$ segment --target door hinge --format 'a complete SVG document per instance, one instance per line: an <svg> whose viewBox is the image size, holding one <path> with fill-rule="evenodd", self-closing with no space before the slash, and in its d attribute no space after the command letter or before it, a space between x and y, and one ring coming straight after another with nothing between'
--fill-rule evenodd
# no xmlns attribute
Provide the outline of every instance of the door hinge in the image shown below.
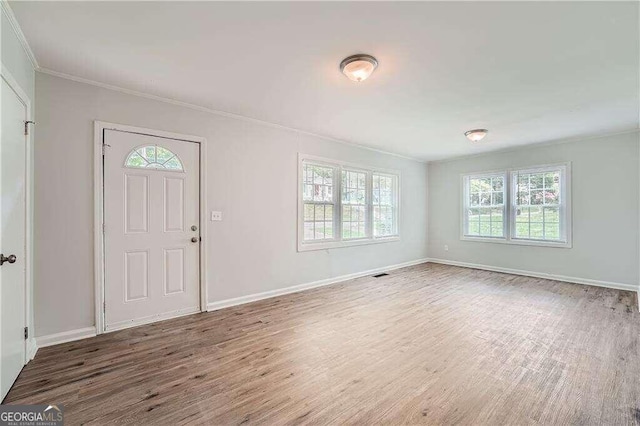
<svg viewBox="0 0 640 426"><path fill-rule="evenodd" d="M104 143L102 145L102 155L104 156L106 151L106 147L111 147L111 145Z"/></svg>
<svg viewBox="0 0 640 426"><path fill-rule="evenodd" d="M31 124L35 125L36 123L33 121L29 120L24 122L24 134L25 136L29 135L29 130L28 125Z"/></svg>
<svg viewBox="0 0 640 426"><path fill-rule="evenodd" d="M28 332L28 327L24 327L24 336L25 340L27 340L29 335Z"/></svg>
<svg viewBox="0 0 640 426"><path fill-rule="evenodd" d="M106 314L106 302L103 302L103 313Z"/></svg>
<svg viewBox="0 0 640 426"><path fill-rule="evenodd" d="M104 222L102 225L102 230L104 234L106 229L106 225Z"/></svg>

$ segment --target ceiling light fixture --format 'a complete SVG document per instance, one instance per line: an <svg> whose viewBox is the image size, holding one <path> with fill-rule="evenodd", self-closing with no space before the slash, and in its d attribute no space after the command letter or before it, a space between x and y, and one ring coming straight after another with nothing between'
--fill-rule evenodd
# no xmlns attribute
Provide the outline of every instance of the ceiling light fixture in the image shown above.
<svg viewBox="0 0 640 426"><path fill-rule="evenodd" d="M349 79L356 82L360 82L368 78L378 66L378 61L373 56L365 54L356 54L346 58L341 62L340 67L341 72Z"/></svg>
<svg viewBox="0 0 640 426"><path fill-rule="evenodd" d="M467 138L468 139L473 142L478 142L484 138L487 135L488 131L487 129L473 129L475 130L470 130L465 132L464 134Z"/></svg>

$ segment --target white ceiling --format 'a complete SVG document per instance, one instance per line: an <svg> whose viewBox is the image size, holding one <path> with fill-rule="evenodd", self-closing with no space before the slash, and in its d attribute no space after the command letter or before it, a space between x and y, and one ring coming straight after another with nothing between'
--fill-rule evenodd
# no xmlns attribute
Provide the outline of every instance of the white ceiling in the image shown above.
<svg viewBox="0 0 640 426"><path fill-rule="evenodd" d="M259 119L425 160L432 160L551 140L627 130L639 126L639 31L637 2L514 2L342 3L100 2L46 2L10 2L11 6L41 67L96 81ZM381 65L370 79L358 85L341 75L337 67L344 57L356 53L373 54ZM463 137L464 130L481 127L491 130L483 143L472 144Z"/></svg>

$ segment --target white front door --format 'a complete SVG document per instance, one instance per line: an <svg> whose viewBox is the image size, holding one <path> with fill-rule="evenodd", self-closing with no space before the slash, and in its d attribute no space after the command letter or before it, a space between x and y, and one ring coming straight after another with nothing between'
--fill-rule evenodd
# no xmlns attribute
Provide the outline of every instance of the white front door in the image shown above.
<svg viewBox="0 0 640 426"><path fill-rule="evenodd" d="M104 130L104 221L105 329L108 331L200 311L199 277L200 223L199 210L199 143L190 142L116 130Z"/></svg>
<svg viewBox="0 0 640 426"><path fill-rule="evenodd" d="M0 373L1 391L0 400L4 398L20 372L25 363L25 359L26 291L26 148L27 139L24 133L27 107L3 77L0 90L1 104L0 174L0 253L2 254L0 270L0 321L1 335L0 344L1 362Z"/></svg>

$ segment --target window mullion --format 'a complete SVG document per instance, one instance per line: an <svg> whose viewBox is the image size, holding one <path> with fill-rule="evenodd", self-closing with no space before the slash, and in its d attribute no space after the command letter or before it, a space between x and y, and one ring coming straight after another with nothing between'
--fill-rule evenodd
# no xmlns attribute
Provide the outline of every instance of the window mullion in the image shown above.
<svg viewBox="0 0 640 426"><path fill-rule="evenodd" d="M507 171L505 175L505 193L506 197L505 204L505 210L504 215L507 223L505 223L505 236L507 241L511 241L512 238L515 231L515 225L517 209L514 208L514 204L517 199L515 192L517 190L517 186L514 182L514 175L511 171Z"/></svg>
<svg viewBox="0 0 640 426"><path fill-rule="evenodd" d="M464 202L463 200L464 205L463 230L463 234L465 235L469 234L469 195L470 177L465 177L463 182Z"/></svg>
<svg viewBox="0 0 640 426"><path fill-rule="evenodd" d="M337 233L336 238L337 241L342 241L342 216L343 212L342 203L342 167L338 165L335 169L334 182L335 187L334 192L334 201L336 208L334 208L334 227Z"/></svg>
<svg viewBox="0 0 640 426"><path fill-rule="evenodd" d="M371 170L366 172L365 193L365 223L366 225L365 230L367 238L374 238L373 233L373 195L372 174Z"/></svg>
<svg viewBox="0 0 640 426"><path fill-rule="evenodd" d="M400 191L400 177L396 176L393 180L394 186L394 197L393 202L394 204L392 208L393 210L393 234L399 235L399 224L400 216L399 218L400 206L400 201L399 197Z"/></svg>

